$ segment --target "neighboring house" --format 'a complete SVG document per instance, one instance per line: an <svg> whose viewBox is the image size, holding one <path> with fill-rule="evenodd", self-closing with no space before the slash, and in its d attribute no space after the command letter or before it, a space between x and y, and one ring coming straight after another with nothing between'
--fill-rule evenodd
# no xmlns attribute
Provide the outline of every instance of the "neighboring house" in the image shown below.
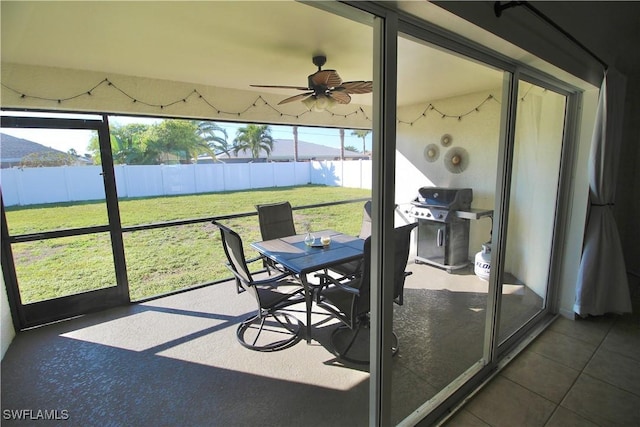
<svg viewBox="0 0 640 427"><path fill-rule="evenodd" d="M5 134L0 132L0 168L20 167L23 159L27 156L37 153L43 156L52 155L67 155L67 153L47 147L35 142ZM86 159L76 157L75 165L85 165L91 163Z"/></svg>
<svg viewBox="0 0 640 427"><path fill-rule="evenodd" d="M232 151L231 156L222 153L217 156L217 160L224 163L267 162L265 161L285 162L294 160L294 143L292 139L274 139L272 152L267 156L266 152L262 151L259 159L253 159L249 151L243 152L241 151L235 156ZM298 161L323 160L340 160L340 149L318 144L301 141L298 141ZM344 157L347 160L369 159L369 155L361 153L345 150ZM203 156L198 158L198 163L210 163L212 159L208 156Z"/></svg>

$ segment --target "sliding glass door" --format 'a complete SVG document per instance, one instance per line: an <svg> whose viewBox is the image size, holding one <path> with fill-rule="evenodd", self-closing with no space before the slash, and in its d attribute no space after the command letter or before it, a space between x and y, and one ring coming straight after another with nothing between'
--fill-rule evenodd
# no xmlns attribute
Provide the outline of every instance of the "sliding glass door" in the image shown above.
<svg viewBox="0 0 640 427"><path fill-rule="evenodd" d="M394 329L400 340L400 353L392 368L392 422L397 423L457 381L476 373L485 365L484 352L489 290L488 276L476 271L470 261L482 248L491 246L492 228L501 126L503 81L504 71L460 55L408 34L399 34L398 41L397 155L395 169L397 215L396 227L408 222L417 222L407 269L412 274L406 278L403 305L394 307ZM420 79L408 78L418 68Z"/></svg>
<svg viewBox="0 0 640 427"><path fill-rule="evenodd" d="M558 240L559 197L567 183L561 179L564 155L570 93L537 73L535 78L520 66L442 36L442 31L399 17L397 40L397 67L386 76L396 78L395 155L392 175L383 178L395 182L395 227L411 222L418 222L408 263L403 305L394 306L393 330L400 340L399 352L392 363L381 365L392 386L383 388L382 413L394 424L438 419L500 362L500 358L539 320L550 314L551 277L555 274L553 256ZM435 208L426 194L447 199ZM395 261L386 256L383 263L389 266ZM452 194L466 195L458 200ZM378 118L389 121L388 114Z"/></svg>

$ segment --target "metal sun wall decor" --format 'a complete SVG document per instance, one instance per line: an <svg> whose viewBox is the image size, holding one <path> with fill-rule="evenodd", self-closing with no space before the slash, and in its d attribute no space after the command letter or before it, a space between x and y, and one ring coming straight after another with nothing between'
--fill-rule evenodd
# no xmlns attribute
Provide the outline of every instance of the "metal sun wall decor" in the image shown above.
<svg viewBox="0 0 640 427"><path fill-rule="evenodd" d="M430 144L425 147L424 154L424 156L425 160L431 163L432 162L436 161L439 157L440 151L439 147L435 144Z"/></svg>
<svg viewBox="0 0 640 427"><path fill-rule="evenodd" d="M467 167L469 163L469 157L468 153L464 148L460 147L451 147L445 154L444 159L444 163L447 170L452 173L457 174L462 173Z"/></svg>
<svg viewBox="0 0 640 427"><path fill-rule="evenodd" d="M469 154L463 147L450 147L445 154L443 160L445 168L451 173L458 174L463 172L468 167L469 161ZM430 163L435 162L440 156L440 149L438 145L431 143L426 146L423 153L425 160ZM452 144L453 138L450 134L445 134L439 139L442 146L447 147Z"/></svg>

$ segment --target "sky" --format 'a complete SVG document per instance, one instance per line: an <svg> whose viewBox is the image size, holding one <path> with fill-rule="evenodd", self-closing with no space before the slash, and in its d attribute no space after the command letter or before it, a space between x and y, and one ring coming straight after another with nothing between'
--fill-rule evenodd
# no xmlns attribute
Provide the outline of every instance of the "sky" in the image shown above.
<svg viewBox="0 0 640 427"><path fill-rule="evenodd" d="M2 133L33 141L60 151L67 152L73 148L80 155L87 153L87 148L93 132L84 130L54 130L32 129L12 129L2 128ZM336 148L340 147L339 129L333 128L319 128L298 126L298 137L299 141L315 143ZM162 120L135 117L109 116L110 124L117 124L121 125L139 122L150 124ZM277 139L293 139L293 133L292 126L276 125L270 125L272 138ZM227 130L228 140L231 144L236 135L237 129L246 124L219 121L215 122ZM345 146L353 146L362 151L362 139L351 135L352 130L346 129L345 134ZM371 133L366 138L366 149L371 151Z"/></svg>

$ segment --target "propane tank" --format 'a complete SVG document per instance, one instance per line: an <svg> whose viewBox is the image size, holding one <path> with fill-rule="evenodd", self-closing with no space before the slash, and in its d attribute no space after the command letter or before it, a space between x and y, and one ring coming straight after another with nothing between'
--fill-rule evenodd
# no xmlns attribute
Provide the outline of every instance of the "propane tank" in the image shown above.
<svg viewBox="0 0 640 427"><path fill-rule="evenodd" d="M483 280L488 281L490 273L491 263L491 249L490 242L482 244L482 250L475 255L474 272L479 278Z"/></svg>

